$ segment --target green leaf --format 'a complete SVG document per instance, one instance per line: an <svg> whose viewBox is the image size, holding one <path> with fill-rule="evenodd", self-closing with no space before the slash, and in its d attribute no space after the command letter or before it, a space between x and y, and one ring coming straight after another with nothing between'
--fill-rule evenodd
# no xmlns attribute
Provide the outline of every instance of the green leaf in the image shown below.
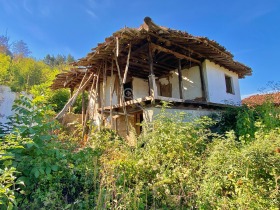
<svg viewBox="0 0 280 210"><path fill-rule="evenodd" d="M12 166L12 160L8 160L4 161L3 165L6 167L10 166L11 164Z"/></svg>
<svg viewBox="0 0 280 210"><path fill-rule="evenodd" d="M38 178L40 174L39 170L37 169L35 169L35 173L34 174L36 178Z"/></svg>
<svg viewBox="0 0 280 210"><path fill-rule="evenodd" d="M7 210L12 210L13 208L13 206L11 202L9 202Z"/></svg>
<svg viewBox="0 0 280 210"><path fill-rule="evenodd" d="M48 165L46 168L46 173L48 176L51 172L51 169Z"/></svg>
<svg viewBox="0 0 280 210"><path fill-rule="evenodd" d="M52 165L51 168L53 171L57 171L58 170L58 166L56 165Z"/></svg>
<svg viewBox="0 0 280 210"><path fill-rule="evenodd" d="M42 174L44 174L44 169L43 168L39 168L39 172Z"/></svg>

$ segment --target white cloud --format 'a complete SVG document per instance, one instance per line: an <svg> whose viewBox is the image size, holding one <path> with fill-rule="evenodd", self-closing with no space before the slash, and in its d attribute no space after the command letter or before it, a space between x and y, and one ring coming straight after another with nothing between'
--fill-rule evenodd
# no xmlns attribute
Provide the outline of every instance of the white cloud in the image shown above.
<svg viewBox="0 0 280 210"><path fill-rule="evenodd" d="M85 8L86 13L90 15L91 17L96 18L97 18L97 16L92 10L86 9Z"/></svg>
<svg viewBox="0 0 280 210"><path fill-rule="evenodd" d="M24 10L30 14L33 14L32 7L31 9L29 2L28 4L28 0L24 0L23 2L23 6Z"/></svg>

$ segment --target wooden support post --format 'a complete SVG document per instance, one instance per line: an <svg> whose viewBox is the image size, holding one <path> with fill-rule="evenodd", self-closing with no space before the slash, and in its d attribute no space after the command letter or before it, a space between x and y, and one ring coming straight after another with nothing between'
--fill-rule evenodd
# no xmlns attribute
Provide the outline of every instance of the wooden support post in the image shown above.
<svg viewBox="0 0 280 210"><path fill-rule="evenodd" d="M129 66L129 63L131 51L131 42L129 45L129 50L127 58L127 61L124 74L123 80L123 84L127 83L126 82L127 75Z"/></svg>
<svg viewBox="0 0 280 210"><path fill-rule="evenodd" d="M124 101L124 90L123 86L122 81L120 70L120 68L118 62L117 56L115 56L116 68L117 66L119 80L120 86L121 102L122 107L123 105L123 111L125 115L126 128L126 132L127 136L129 134L128 119L127 113Z"/></svg>
<svg viewBox="0 0 280 210"><path fill-rule="evenodd" d="M97 114L97 112L98 111L95 111L100 108L100 88L99 84L100 76L100 72L102 67L100 67L98 73L97 77L96 90L95 98L94 109L95 114ZM100 130L100 124L98 124L98 130ZM96 108L97 105L97 109Z"/></svg>
<svg viewBox="0 0 280 210"><path fill-rule="evenodd" d="M207 102L206 94L206 90L204 77L203 72L202 63L200 63L199 66L200 77L201 83L202 96Z"/></svg>
<svg viewBox="0 0 280 210"><path fill-rule="evenodd" d="M88 132L90 135L93 125L93 124L95 112L96 109L95 108L98 95L98 88L99 78L101 66L98 70L96 78L95 89L95 91L93 92L95 92L93 104L93 110L92 114L93 113L90 120L91 120L91 121L89 128L89 132ZM100 129L99 125L98 128L99 129Z"/></svg>
<svg viewBox="0 0 280 210"><path fill-rule="evenodd" d="M94 86L96 78L97 77L94 77L92 83L91 87L89 91L88 98L88 105L86 111L85 119L83 125L83 131L82 135L84 138L85 134L88 134L88 127L87 122L89 118L90 104L91 99L92 97L92 93Z"/></svg>
<svg viewBox="0 0 280 210"><path fill-rule="evenodd" d="M178 59L178 74L179 88L180 99L183 99L183 91L182 76L181 61L181 59Z"/></svg>
<svg viewBox="0 0 280 210"><path fill-rule="evenodd" d="M113 89L113 69L114 65L113 62L113 58L112 60L111 72L110 87L110 117L111 125L111 129L113 129L113 115L112 113L113 109L112 105Z"/></svg>
<svg viewBox="0 0 280 210"><path fill-rule="evenodd" d="M70 89L70 98L74 97L73 96L74 88L72 86ZM69 113L73 112L72 111L72 106L70 106L69 109Z"/></svg>
<svg viewBox="0 0 280 210"><path fill-rule="evenodd" d="M105 101L106 93L105 89L106 85L106 79L107 63L107 59L104 64L103 71L103 81L102 96L101 111L101 121L103 126L104 124L104 119L103 121L104 115L104 111Z"/></svg>
<svg viewBox="0 0 280 210"><path fill-rule="evenodd" d="M82 91L82 125L84 124L85 118L84 120L85 116L85 93L86 92Z"/></svg>
<svg viewBox="0 0 280 210"><path fill-rule="evenodd" d="M152 101L154 101L157 97L158 93L157 95L157 87L156 85L154 72L153 67L153 54L152 45L149 41L149 50L148 54L150 71L149 80L150 92L150 96L152 96Z"/></svg>

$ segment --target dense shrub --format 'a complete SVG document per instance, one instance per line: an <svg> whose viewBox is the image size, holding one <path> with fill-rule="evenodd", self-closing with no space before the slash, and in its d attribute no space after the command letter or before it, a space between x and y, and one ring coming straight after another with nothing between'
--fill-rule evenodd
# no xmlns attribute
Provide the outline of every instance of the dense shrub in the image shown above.
<svg viewBox="0 0 280 210"><path fill-rule="evenodd" d="M53 112L50 107L40 103L36 103L25 97L16 102L15 108L18 112L13 121L14 125L12 133L3 137L0 149L0 208L39 209L277 209L280 205L279 185L280 175L280 144L279 109L268 105L254 109L246 107L242 107L232 111L235 115L234 130L222 132L218 134L211 132L214 122L208 118L193 119L190 123L187 116L181 113L169 114L164 107L154 121L150 123L143 124L143 133L138 137L130 136L130 142L117 135L115 131L105 129L91 134L87 142L82 139L83 147L77 147L71 136L62 133L56 122L52 120ZM60 132L59 139L55 134Z"/></svg>

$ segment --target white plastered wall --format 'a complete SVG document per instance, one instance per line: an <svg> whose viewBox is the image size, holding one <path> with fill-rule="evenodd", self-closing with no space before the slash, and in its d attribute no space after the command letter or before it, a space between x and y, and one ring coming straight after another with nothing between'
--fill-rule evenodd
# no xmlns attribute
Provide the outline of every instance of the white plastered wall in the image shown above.
<svg viewBox="0 0 280 210"><path fill-rule="evenodd" d="M148 77L147 80L144 80L139 78L133 77L132 81L133 93L133 97L134 99L141 98L148 96L149 96L149 90Z"/></svg>
<svg viewBox="0 0 280 210"><path fill-rule="evenodd" d="M14 92L12 92L10 88L6 86L0 85L0 123L6 124L8 121L7 117L8 117L14 114L14 111L12 111L12 107L15 99L18 98L18 94Z"/></svg>
<svg viewBox="0 0 280 210"><path fill-rule="evenodd" d="M203 64L203 68L206 90L207 100L208 102L224 104L231 104L238 105L241 103L241 99L239 85L238 76L237 74L222 67L208 60L205 60ZM232 93L227 93L226 90L225 75L230 76L232 80L233 95Z"/></svg>
<svg viewBox="0 0 280 210"><path fill-rule="evenodd" d="M149 89L148 80L146 80L138 78L133 77L132 80L133 98L135 99L144 97L149 96ZM105 92L105 106L110 106L110 84L111 78L112 77L108 76L106 81ZM118 104L116 91L113 92L112 104L114 105ZM100 87L99 85L100 91L100 96L101 102L102 104L103 94L103 83L100 83ZM114 75L113 78L113 84L114 84L115 79L116 75ZM113 85L113 87L114 88L115 85Z"/></svg>
<svg viewBox="0 0 280 210"><path fill-rule="evenodd" d="M105 91L105 106L110 106L110 90L111 78L112 78L111 76L107 76L106 80ZM115 85L114 82L115 84L115 79L119 79L115 77L117 76L115 75L113 75L112 88L113 88L112 105L114 105L118 104L116 90L114 90ZM99 86L100 98L102 104L103 96L103 83L101 82Z"/></svg>
<svg viewBox="0 0 280 210"><path fill-rule="evenodd" d="M193 99L202 97L201 83L200 76L199 68L200 67L196 66L189 69L183 69L182 71L183 97L186 100L191 100ZM172 85L172 98L180 98L179 91L179 89L178 70L176 70L171 72L170 76L167 78L161 78L159 79L159 83L166 85L170 82Z"/></svg>

